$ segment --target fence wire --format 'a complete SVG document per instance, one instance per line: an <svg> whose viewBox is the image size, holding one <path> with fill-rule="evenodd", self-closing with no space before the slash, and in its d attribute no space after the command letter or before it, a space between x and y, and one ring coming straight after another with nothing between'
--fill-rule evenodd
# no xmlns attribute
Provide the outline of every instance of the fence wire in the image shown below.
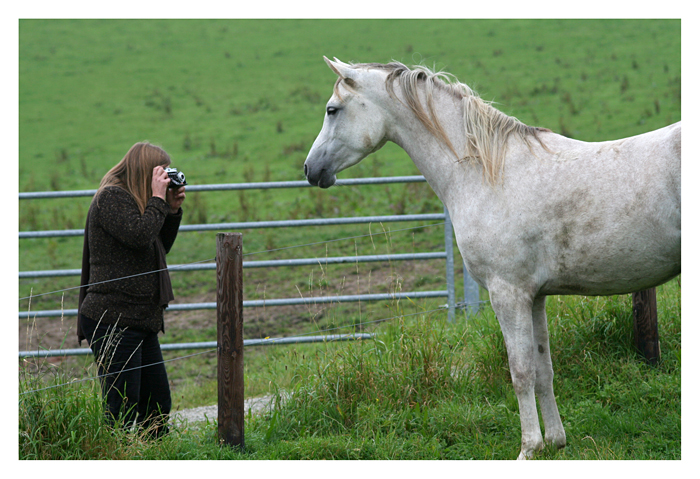
<svg viewBox="0 0 700 479"><path fill-rule="evenodd" d="M434 309L373 320L304 333L297 335L292 338L281 337L277 338L266 338L257 344L273 344L286 340L351 328L356 328L413 316L429 314L446 309L447 304ZM445 222L436 223L394 230L384 230L384 224L380 222L383 232L371 233L371 222L370 226L370 233L348 237L271 249L242 254L244 257L249 256L286 250L303 247L314 246L347 240L363 238L425 228L427 227L445 225ZM81 379L20 393L20 396L93 380L124 372L176 361L215 352L218 348L211 348L203 351L155 363ZM143 275L156 273L163 270L160 269L148 272L81 286L77 286L49 292L37 294L19 298L19 300L30 300L30 305L32 298L71 291L86 286L121 280ZM189 266L215 261L216 257L167 268L172 271ZM411 182L417 180L410 177Z"/></svg>
<svg viewBox="0 0 700 479"><path fill-rule="evenodd" d="M203 351L176 358L173 358L150 364L117 371L87 378L73 380L66 383L50 386L34 390L31 390L20 393L20 396L32 393L35 393L51 389L53 389L69 385L76 384L109 376L135 370L175 361L209 353L218 349L214 348L209 350Z"/></svg>
<svg viewBox="0 0 700 479"><path fill-rule="evenodd" d="M162 361L113 372L81 379L74 380L64 383L27 391L20 393L20 396L80 383L130 371L136 370L152 366L189 358L217 351L217 348L213 348L204 351ZM442 306L434 309L413 313L396 315L391 317L357 323L300 334L293 337L300 337L322 333L326 333L343 329L355 328L372 324L377 324L383 322L420 315L425 315L444 310L447 306ZM272 344L288 338L282 337L277 338L265 338L265 343Z"/></svg>

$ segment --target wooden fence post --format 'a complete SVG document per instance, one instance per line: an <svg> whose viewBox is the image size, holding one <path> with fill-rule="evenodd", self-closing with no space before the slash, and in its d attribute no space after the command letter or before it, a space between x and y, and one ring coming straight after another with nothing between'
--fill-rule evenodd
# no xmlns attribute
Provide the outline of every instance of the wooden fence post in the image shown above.
<svg viewBox="0 0 700 479"><path fill-rule="evenodd" d="M244 388L243 375L244 371L243 350L243 305L242 282L242 233L218 233L216 258L217 266L217 331L218 381L218 435L220 443L244 448Z"/></svg>
<svg viewBox="0 0 700 479"><path fill-rule="evenodd" d="M656 292L655 288L633 293L634 340L636 347L650 365L654 365L658 364L660 357L660 352L657 317Z"/></svg>

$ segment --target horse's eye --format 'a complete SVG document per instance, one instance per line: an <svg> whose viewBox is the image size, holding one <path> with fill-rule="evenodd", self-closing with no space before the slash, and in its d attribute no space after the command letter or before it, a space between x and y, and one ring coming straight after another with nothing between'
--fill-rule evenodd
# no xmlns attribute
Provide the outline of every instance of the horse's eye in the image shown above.
<svg viewBox="0 0 700 479"><path fill-rule="evenodd" d="M327 107L326 113L330 116L335 114L338 110L337 108L333 107Z"/></svg>

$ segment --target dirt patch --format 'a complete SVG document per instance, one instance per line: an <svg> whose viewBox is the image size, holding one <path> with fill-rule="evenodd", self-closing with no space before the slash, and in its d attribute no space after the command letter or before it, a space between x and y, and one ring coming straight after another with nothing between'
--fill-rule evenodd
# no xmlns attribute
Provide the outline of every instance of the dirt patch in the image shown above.
<svg viewBox="0 0 700 479"><path fill-rule="evenodd" d="M173 423L184 425L195 425L202 422L208 421L212 422L218 420L218 405L199 407L175 412L171 414ZM244 409L246 415L250 413L255 414L260 414L269 410L272 405L273 396L262 396L264 397L249 398L244 401Z"/></svg>

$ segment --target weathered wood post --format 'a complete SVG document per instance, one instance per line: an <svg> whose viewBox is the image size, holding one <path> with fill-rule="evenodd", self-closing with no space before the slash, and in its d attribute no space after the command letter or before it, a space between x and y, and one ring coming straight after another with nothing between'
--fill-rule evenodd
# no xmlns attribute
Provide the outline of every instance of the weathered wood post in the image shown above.
<svg viewBox="0 0 700 479"><path fill-rule="evenodd" d="M217 233L216 269L217 275L217 336L218 376L218 435L220 443L244 448L244 388L243 375L244 371L243 350L243 308L242 279L242 233Z"/></svg>
<svg viewBox="0 0 700 479"><path fill-rule="evenodd" d="M650 365L654 365L658 364L660 357L660 352L657 317L656 288L651 288L633 294L634 339L636 347Z"/></svg>

